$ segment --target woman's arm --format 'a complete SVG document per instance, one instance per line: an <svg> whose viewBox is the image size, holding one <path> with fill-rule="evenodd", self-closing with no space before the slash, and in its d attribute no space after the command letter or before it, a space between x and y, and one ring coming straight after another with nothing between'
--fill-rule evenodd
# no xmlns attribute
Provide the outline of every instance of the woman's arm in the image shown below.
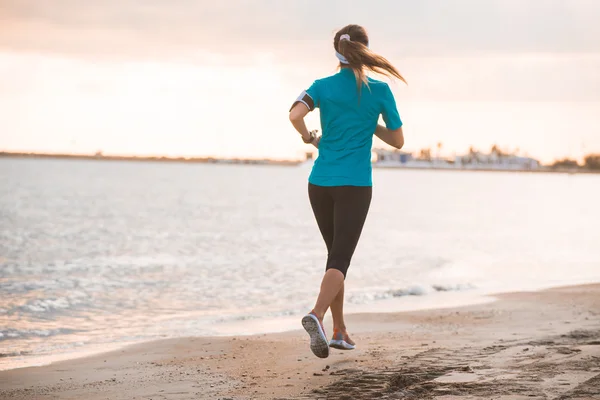
<svg viewBox="0 0 600 400"><path fill-rule="evenodd" d="M294 127L300 134L305 142L309 141L311 137L311 133L307 129L304 119L310 110L302 103L298 103L290 110L289 117L291 122ZM320 139L315 136L314 140L312 140L311 144L318 148L318 146Z"/></svg>
<svg viewBox="0 0 600 400"><path fill-rule="evenodd" d="M377 137L389 145L398 149L401 149L404 145L404 139L402 127L394 130L390 130L384 126L378 124L375 133Z"/></svg>

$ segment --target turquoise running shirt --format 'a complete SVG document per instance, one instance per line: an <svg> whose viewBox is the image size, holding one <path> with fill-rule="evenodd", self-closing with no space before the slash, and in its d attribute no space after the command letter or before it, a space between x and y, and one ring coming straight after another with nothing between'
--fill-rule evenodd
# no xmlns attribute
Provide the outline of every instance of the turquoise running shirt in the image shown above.
<svg viewBox="0 0 600 400"><path fill-rule="evenodd" d="M363 84L359 95L353 69L343 67L337 74L315 81L296 101L294 105L301 101L311 111L319 107L322 136L318 150L318 156L315 161L309 179L310 183L320 186L372 186L372 174L371 155L373 138L380 115L382 116L387 128L393 130L400 128L402 124L393 95L387 83L369 78L369 86Z"/></svg>

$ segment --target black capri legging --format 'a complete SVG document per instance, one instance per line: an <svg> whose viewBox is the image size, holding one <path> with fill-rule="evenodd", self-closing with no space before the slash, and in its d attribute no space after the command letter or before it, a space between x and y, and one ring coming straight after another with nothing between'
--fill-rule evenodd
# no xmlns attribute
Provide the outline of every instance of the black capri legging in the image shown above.
<svg viewBox="0 0 600 400"><path fill-rule="evenodd" d="M328 254L326 269L336 269L342 272L345 277L364 225L370 205L372 196L372 187L352 186L339 186L327 187L314 185L309 183L308 191L311 204L317 223L327 247Z"/></svg>

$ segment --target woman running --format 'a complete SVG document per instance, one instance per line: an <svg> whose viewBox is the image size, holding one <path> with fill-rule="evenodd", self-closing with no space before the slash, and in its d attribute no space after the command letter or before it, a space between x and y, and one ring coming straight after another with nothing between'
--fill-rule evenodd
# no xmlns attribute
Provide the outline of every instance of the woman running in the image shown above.
<svg viewBox="0 0 600 400"><path fill-rule="evenodd" d="M310 348L317 357L328 358L330 347L346 350L354 349L355 344L349 337L343 317L344 281L370 206L372 191L372 174L371 157L373 134L393 147L400 149L404 143L402 124L393 95L387 83L368 78L366 72L371 71L406 81L389 61L369 50L369 39L364 28L357 25L348 25L335 34L334 49L339 62L340 71L335 75L317 80L299 96L292 106L289 117L294 127L301 135L304 142L313 145L319 149L318 157L315 161L309 179L308 192L314 215L328 251L326 271L322 281L319 295L313 310L302 319L303 326L310 336ZM304 121L306 114L319 107L322 137L317 137L314 131L309 132ZM332 340L328 343L323 324L324 315L330 306L334 328ZM386 126L377 125L381 114Z"/></svg>

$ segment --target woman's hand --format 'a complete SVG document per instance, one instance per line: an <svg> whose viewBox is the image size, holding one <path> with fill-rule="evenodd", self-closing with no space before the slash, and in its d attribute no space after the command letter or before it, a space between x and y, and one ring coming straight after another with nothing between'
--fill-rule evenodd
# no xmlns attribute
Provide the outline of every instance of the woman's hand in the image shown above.
<svg viewBox="0 0 600 400"><path fill-rule="evenodd" d="M320 141L322 137L323 136L318 136L310 143L318 149L319 147ZM317 131L312 131L316 134Z"/></svg>

